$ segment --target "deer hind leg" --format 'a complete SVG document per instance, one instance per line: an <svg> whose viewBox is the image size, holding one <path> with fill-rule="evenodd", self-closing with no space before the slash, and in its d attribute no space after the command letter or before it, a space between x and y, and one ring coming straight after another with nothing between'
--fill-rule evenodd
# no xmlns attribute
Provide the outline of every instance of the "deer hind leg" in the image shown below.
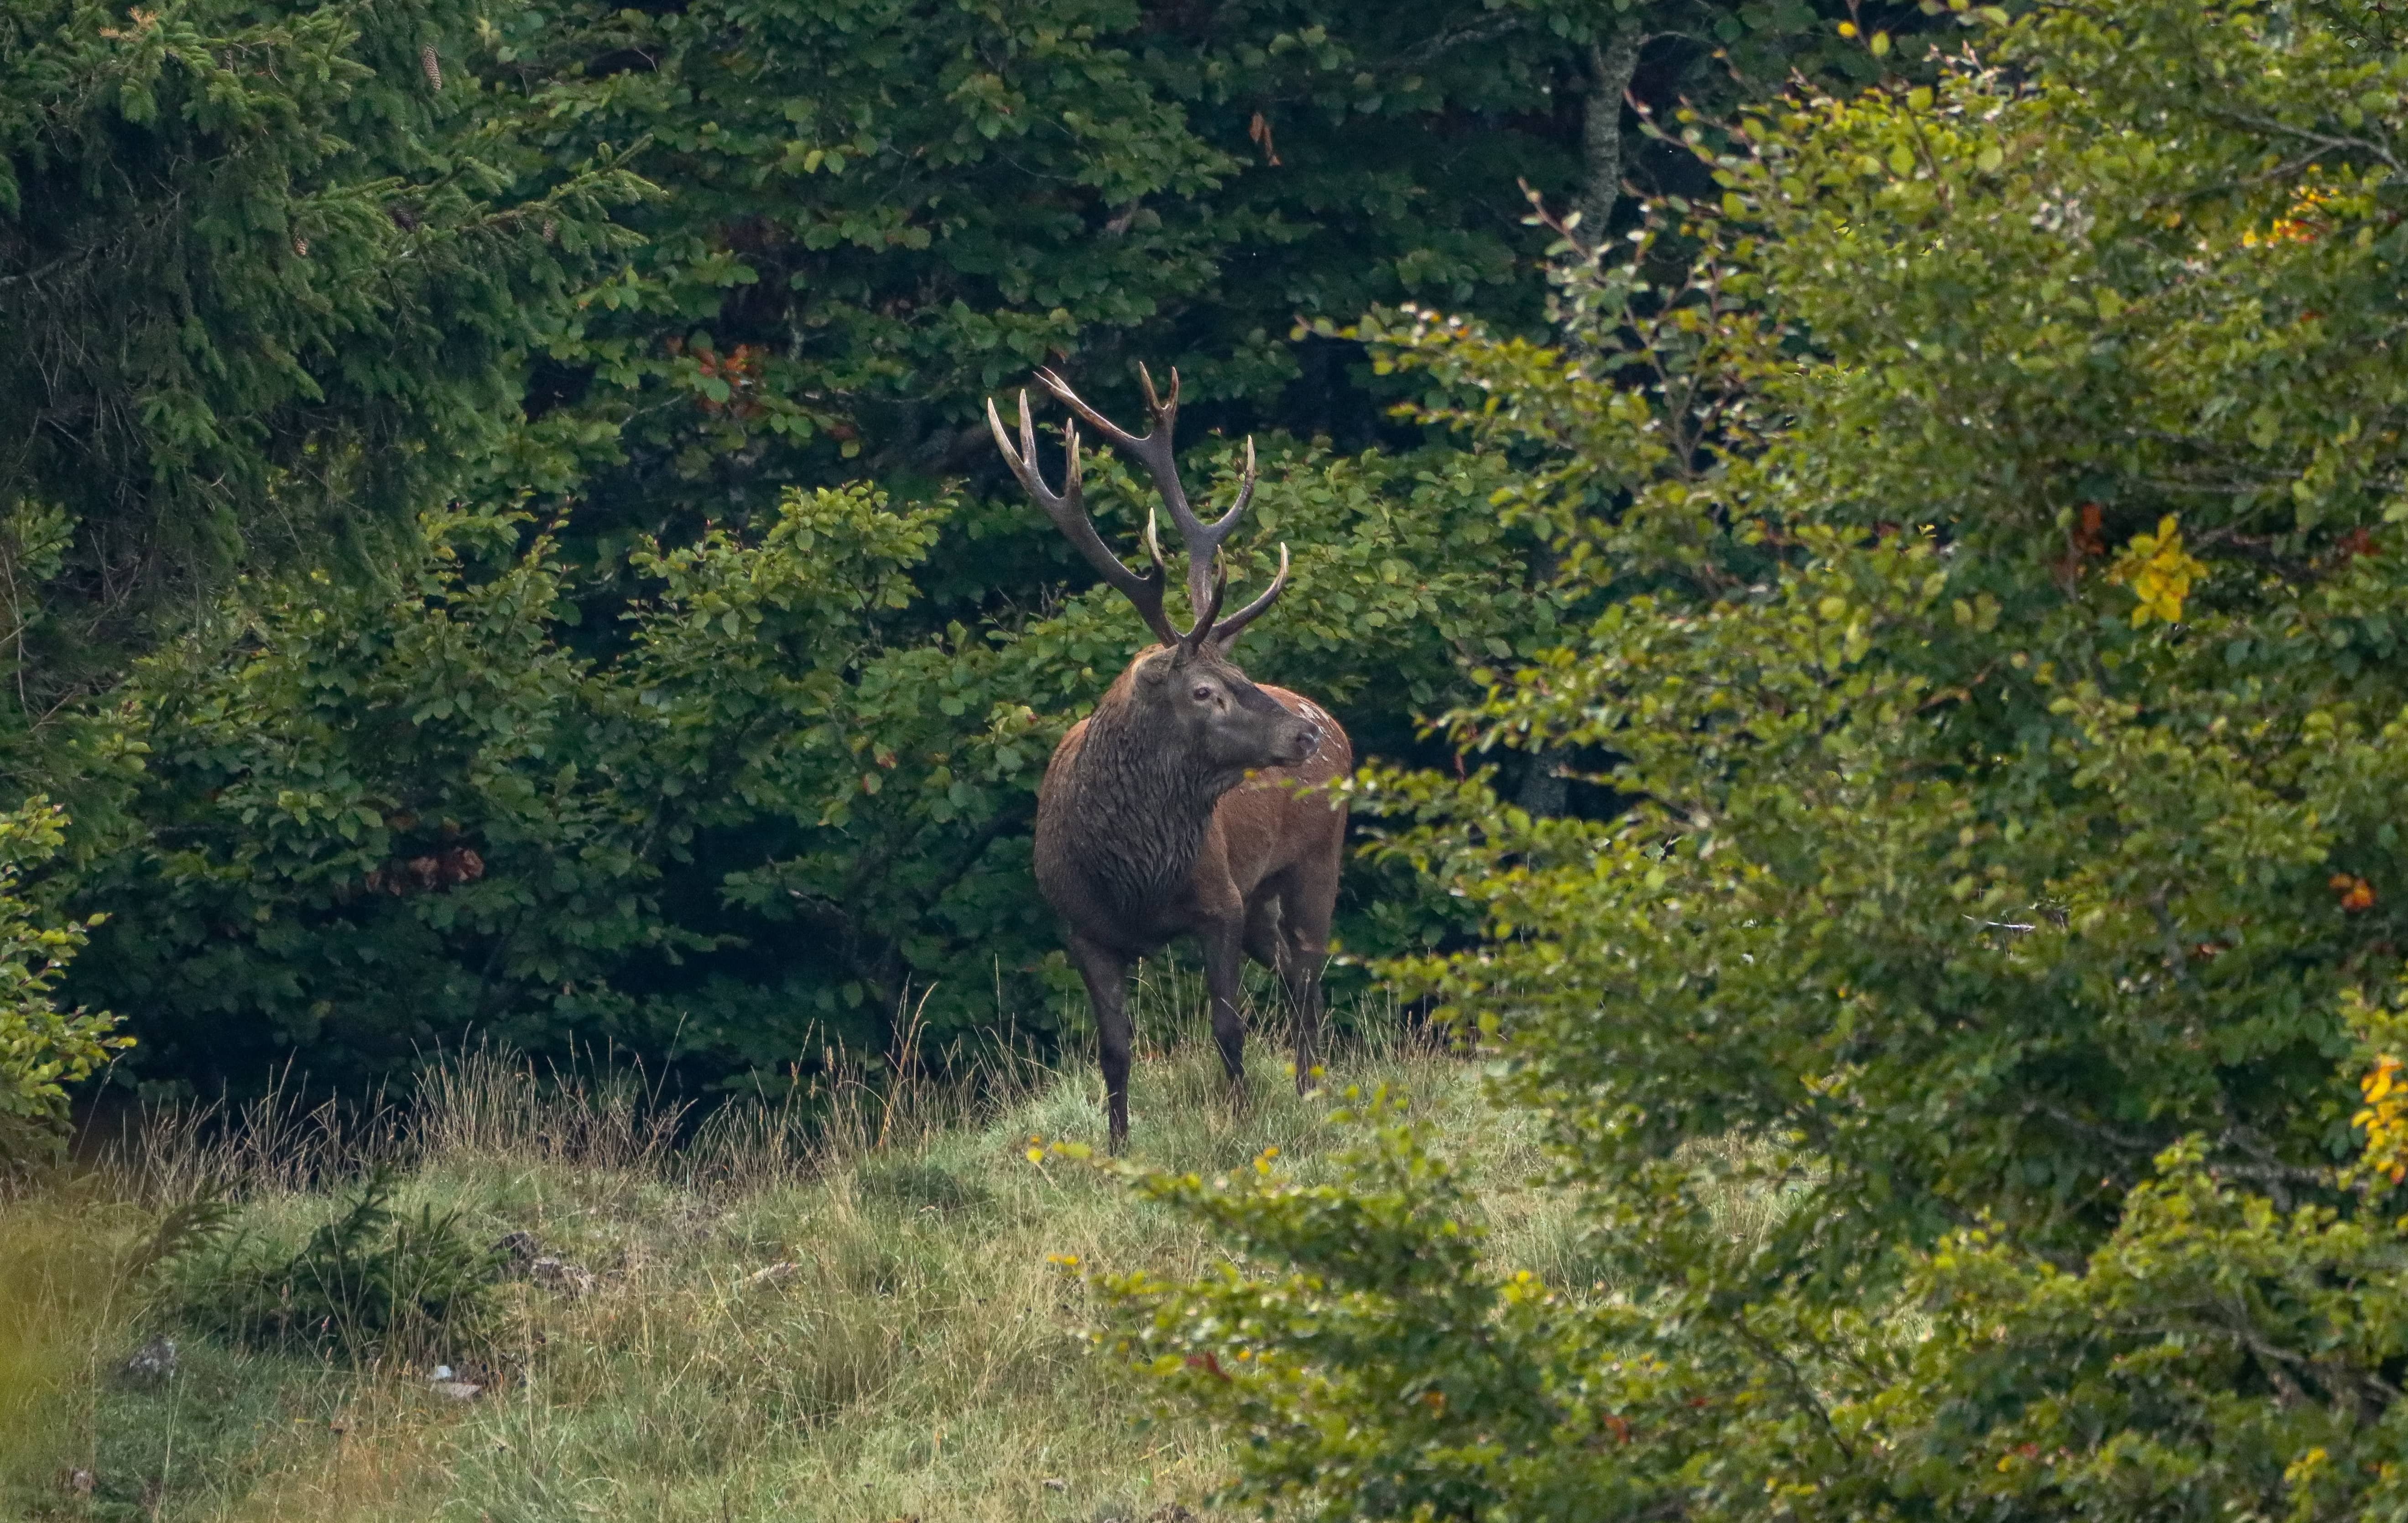
<svg viewBox="0 0 2408 1523"><path fill-rule="evenodd" d="M1336 874L1334 865L1324 885L1306 879L1284 895L1286 912L1281 932L1279 970L1295 1023L1297 1085L1300 1094L1313 1088L1324 1018L1322 982L1335 905Z"/></svg>
<svg viewBox="0 0 2408 1523"><path fill-rule="evenodd" d="M1100 1065L1106 1084L1110 1150L1116 1154L1125 1147L1128 1131L1127 1103L1133 1032L1126 1007L1128 960L1116 951L1074 934L1068 948L1087 989L1098 1027Z"/></svg>
<svg viewBox="0 0 2408 1523"><path fill-rule="evenodd" d="M1246 955L1258 964L1276 972L1283 971L1285 962L1282 900L1278 890L1268 884L1259 888L1247 906L1243 935L1243 946Z"/></svg>
<svg viewBox="0 0 2408 1523"><path fill-rule="evenodd" d="M1280 977L1290 1021L1297 1024L1300 1086L1302 1076L1309 1072L1308 1053L1302 1044L1309 1002L1318 985L1318 972L1306 973L1308 959L1300 958L1294 948L1294 927L1284 911L1285 896L1293 892L1292 874L1263 884L1248 907L1245 944L1247 955Z"/></svg>

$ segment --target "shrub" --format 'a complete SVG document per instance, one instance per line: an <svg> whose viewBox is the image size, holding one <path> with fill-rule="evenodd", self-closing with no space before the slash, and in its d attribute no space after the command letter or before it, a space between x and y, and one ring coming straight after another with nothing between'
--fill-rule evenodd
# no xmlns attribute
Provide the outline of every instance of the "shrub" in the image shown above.
<svg viewBox="0 0 2408 1523"><path fill-rule="evenodd" d="M2408 680L2397 645L2408 612L2408 352L2398 298L2408 192L2393 176L2408 60L2389 22L2369 8L2094 0L2037 11L1939 79L1764 112L1714 166L1724 195L1662 210L1703 248L1686 282L1651 287L1652 262L1567 276L1565 350L1546 352L1428 317L1385 323L1386 362L1428 377L1433 406L1498 446L1547 453L1507 500L1559 531L1570 578L1620 596L1562 650L1512 670L1452 730L1462 746L1548 746L1631 803L1616 821L1531 820L1476 778L1381 776L1398 853L1479 907L1485 945L1394 967L1500 1058L1499 1089L1543 1116L1563 1177L1584 1187L1605 1297L1456 1255L1460 1297L1392 1298L1385 1330L1347 1343L1375 1286L1454 1231L1444 1183L1403 1135L1374 1148L1350 1206L1265 1178L1173 1189L1252 1254L1250 1272L1188 1286L1127 1285L1126 1344L1189 1402L1257 1437L1236 1487L1326 1516L1521 1518L1618 1514L1703 1518L2381 1516L2401 1507L2402 1246L2398 1136ZM1733 1235L1720 1209L1736 1188L1785 1195L1776 1230Z"/></svg>
<svg viewBox="0 0 2408 1523"><path fill-rule="evenodd" d="M90 928L100 917L44 927L36 907L23 897L20 886L26 868L48 862L60 850L65 820L64 810L36 797L17 811L0 814L0 1166L55 1155L65 1116L66 1086L81 1082L133 1042L117 1032L117 1017L79 1008L63 1011L56 1005L55 992L69 962L86 945Z"/></svg>
<svg viewBox="0 0 2408 1523"><path fill-rule="evenodd" d="M182 1248L171 1272L170 1299L179 1319L204 1332L245 1342L303 1346L365 1362L388 1354L411 1358L470 1344L486 1327L503 1258L469 1243L460 1212L422 1207L414 1216L394 1209L394 1172L381 1166L354 1187L332 1218L315 1227L298 1248L287 1250L257 1229L210 1230Z"/></svg>

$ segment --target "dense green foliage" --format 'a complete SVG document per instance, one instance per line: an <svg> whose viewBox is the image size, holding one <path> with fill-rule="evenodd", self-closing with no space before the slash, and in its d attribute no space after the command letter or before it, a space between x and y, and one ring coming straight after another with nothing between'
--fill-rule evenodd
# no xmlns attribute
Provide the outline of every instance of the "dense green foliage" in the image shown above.
<svg viewBox="0 0 2408 1523"><path fill-rule="evenodd" d="M1182 369L1191 424L1330 435L1350 450L1373 441L1380 420L1344 346L1289 342L1298 319L1351 321L1376 303L1426 298L1521 325L1540 319L1541 236L1524 226L1518 179L1567 201L1603 177L1602 221L1626 173L1694 172L1677 153L1627 165L1618 139L1592 142L1584 113L1594 96L1617 134L1633 69L1651 98L1727 101L1776 87L1787 70L1858 64L1807 4L1420 0L1415 5L1251 3L1206 8L1111 0L931 6L891 0L704 0L661 10L596 6L520 13L494 37L491 69L563 93L556 150L568 165L609 143L647 145L628 162L674 193L632 219L647 240L624 275L592 295L538 381L530 438L564 452L587 533L655 529L767 508L782 483L832 484L865 473L906 497L970 468L999 481L979 413L984 396L1067 356L1099 399L1127 401L1133 360ZM954 560L953 595L1020 596L1039 568L1071 564L1039 534L998 566ZM1597 50L1619 37L1634 50L1615 79L1598 81Z"/></svg>
<svg viewBox="0 0 2408 1523"><path fill-rule="evenodd" d="M953 512L947 504L900 510L866 489L792 494L756 532L713 531L681 548L642 541L628 559L640 591L605 655L585 654L558 540L515 516L466 513L428 522L429 555L407 589L351 588L322 573L246 587L234 631L207 628L145 663L126 686L118 724L148 754L130 812L157 824L150 840L89 869L91 892L115 911L84 973L94 998L144 1013L147 1042L182 1073L239 1079L297 1052L325 1079L365 1079L472 1024L538 1047L571 1038L689 1059L708 1078L808 1059L828 1040L880 1040L901 1007L944 1034L1012 1020L1041 1036L1049 986L1065 984L1052 923L1027 890L1025 830L1042 762L1070 713L1102 689L1145 637L1115 593L1088 593L1017 627L917 633L914 578ZM1434 453L1427 461L1268 462L1261 526L1292 545L1295 611L1255 670L1347 702L1432 703L1466 660L1498 657L1553 617L1484 504L1496 476L1469 456ZM1090 488L1126 523L1139 498L1127 477L1106 470ZM1358 921L1369 937L1414 903L1409 881Z"/></svg>
<svg viewBox="0 0 2408 1523"><path fill-rule="evenodd" d="M1520 499L1563 536L1569 579L1627 593L1558 653L1511 671L1454 728L1462 745L1555 746L1636 803L1612 823L1529 819L1475 781L1383 774L1370 790L1410 824L1385 844L1476 901L1490 933L1479 950L1397 965L1501 1055L1501 1090L1544 1116L1564 1177L1588 1192L1594 1285L1517 1280L1465 1244L1446 1163L1383 1110L1354 1188L1154 1182L1222 1225L1259 1268L1191 1286L1125 1280L1127 1347L1188 1400L1254 1435L1240 1494L1301 1497L1318 1516L1523 1518L1617 1512L1695 1517L2372 1517L2400 1508L2403 1342L2398 1072L2408 674L2397 647L2408 611L2408 357L2401 290L2408 36L2381 7L2088 0L1998 31L1937 80L1763 110L1714 165L1719 200L1666 207L1667 232L1700 245L1685 283L1584 267L1565 286L1568 347L1551 352L1434 319L1383 328L1389 362L1431 380L1431 409L1495 444L1549 451ZM1714 1230L1712 1208L1736 1179L1788 1192L1781 1229L1752 1243Z"/></svg>
<svg viewBox="0 0 2408 1523"><path fill-rule="evenodd" d="M17 0L0 17L0 396L10 424L0 456L0 554L5 554L11 745L64 700L113 677L167 599L205 599L232 568L265 555L323 563L333 542L399 529L498 441L516 408L520 352L594 266L585 254L625 239L603 219L638 188L624 173L580 160L538 193L523 188L536 153L518 101L494 110L475 79L443 70L476 27L473 8L441 0L398 6L173 3L122 14L86 0Z"/></svg>
<svg viewBox="0 0 2408 1523"><path fill-rule="evenodd" d="M22 874L51 860L62 844L64 812L38 799L21 810L0 815L0 1164L47 1152L65 1114L66 1086L84 1080L132 1042L115 1033L118 1019L104 1013L59 1009L56 990L70 962L87 944L93 922L45 923L50 918L21 891Z"/></svg>

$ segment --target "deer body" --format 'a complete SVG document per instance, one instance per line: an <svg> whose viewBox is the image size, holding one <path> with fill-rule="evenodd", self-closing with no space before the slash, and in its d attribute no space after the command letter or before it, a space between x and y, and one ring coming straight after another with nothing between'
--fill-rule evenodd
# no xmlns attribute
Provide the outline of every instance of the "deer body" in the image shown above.
<svg viewBox="0 0 2408 1523"><path fill-rule="evenodd" d="M1131 1027L1125 1002L1130 963L1188 934L1202 947L1215 1038L1232 1084L1242 1083L1243 1026L1236 1007L1242 957L1250 956L1280 975L1297 1022L1297 1067L1300 1086L1312 1073L1322 1005L1320 986L1343 849L1346 815L1315 789L1350 772L1353 759L1345 733L1312 701L1280 687L1253 687L1281 711L1263 727L1296 758L1254 771L1197 764L1191 753L1165 743L1136 700L1143 662L1166 654L1157 649L1125 670L1092 717L1076 725L1058 745L1040 787L1034 859L1040 891L1069 928L1068 948L1096 1010L1111 1137L1125 1140Z"/></svg>
<svg viewBox="0 0 2408 1523"><path fill-rule="evenodd" d="M1131 963L1178 937L1193 935L1202 947L1214 1032L1232 1087L1242 1095L1244 1027L1237 1005L1247 955L1278 972L1297 1019L1297 1084L1310 1085L1322 1013L1321 981L1342 856L1346 815L1326 786L1352 770L1351 745L1340 726L1308 697L1255 684L1227 658L1239 633L1280 595L1289 574L1286 550L1270 588L1225 620L1220 614L1226 578L1214 576L1220 542L1242 516L1255 484L1251 442L1236 505L1211 524L1190 510L1170 455L1178 378L1166 403L1143 379L1155 427L1140 439L1110 424L1048 371L1039 381L1148 468L1189 551L1188 591L1197 622L1182 635L1171 626L1161 603L1168 574L1149 523L1152 574L1134 573L1099 539L1082 507L1076 426L1065 426L1068 470L1061 493L1048 490L1035 465L1035 429L1023 394L1017 453L990 402L989 424L1016 476L1077 549L1136 606L1163 643L1141 652L1055 750L1039 790L1034 861L1040 891L1066 924L1068 947L1096 1011L1112 1147L1125 1143L1132 1030L1125 1001Z"/></svg>

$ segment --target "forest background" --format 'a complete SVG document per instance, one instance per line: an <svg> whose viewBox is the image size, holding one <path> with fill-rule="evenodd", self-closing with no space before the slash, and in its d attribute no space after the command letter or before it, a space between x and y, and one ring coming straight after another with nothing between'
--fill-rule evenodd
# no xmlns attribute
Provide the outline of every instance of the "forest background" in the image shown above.
<svg viewBox="0 0 2408 1523"><path fill-rule="evenodd" d="M1835 25L1855 7L1761 3L1141 6L1096 0L1002 6L719 0L679 6L171 6L124 14L81 1L9 8L0 208L0 385L18 422L1 466L5 785L65 810L64 843L24 881L51 917L100 918L62 998L128 1021L115 1082L215 1093L292 1058L314 1084L355 1088L477 1028L536 1054L607 1046L707 1086L812 1063L828 1045L886 1047L906 1011L937 1048L1007 1028L1044 1044L1082 1010L1027 880L1034 785L1050 748L1142 639L997 468L980 408L1047 363L1124 407L1140 360L1182 376L1190 475L1222 479L1238 436L1256 436L1268 479L1238 571L1288 542L1297 582L1253 669L1321 697L1373 757L1446 761L1418 725L1480 691L1471 670L1545 649L1567 611L1543 522L1507 523L1491 504L1511 456L1388 413L1410 391L1335 330L1377 308L1417 302L1542 337L1550 231L1531 222L1524 182L1598 239L1634 225L1626 188L1704 188L1695 155L1639 135L1640 109L1692 102L1716 115L1800 72L1845 84L1885 65ZM1412 871L1365 863L1352 871L1341 936L1358 956L1438 945L1468 922ZM1140 499L1112 468L1096 494L1111 531L1132 533ZM1543 812L1567 808L1567 786L1543 761L1508 780Z"/></svg>

